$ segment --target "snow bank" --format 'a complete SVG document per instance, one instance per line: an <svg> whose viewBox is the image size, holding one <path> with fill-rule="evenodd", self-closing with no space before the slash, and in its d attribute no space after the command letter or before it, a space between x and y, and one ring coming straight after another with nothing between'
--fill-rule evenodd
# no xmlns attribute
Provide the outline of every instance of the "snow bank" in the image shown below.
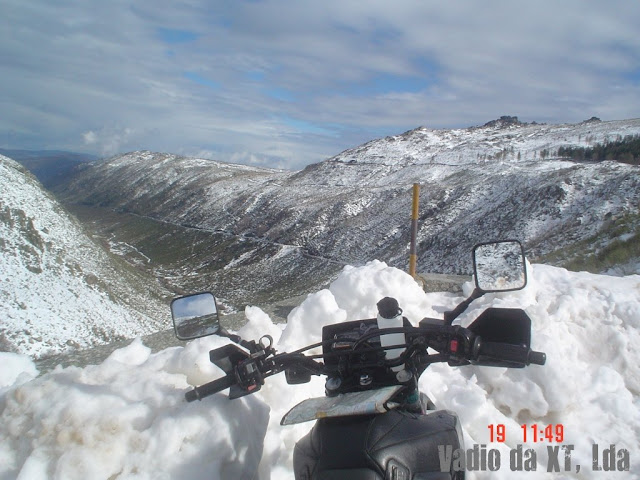
<svg viewBox="0 0 640 480"><path fill-rule="evenodd" d="M60 369L10 390L3 395L0 434L0 479L90 479L126 478L147 479L170 478L227 478L250 479L262 452L262 440L266 430L269 407L255 396L232 402L220 395L212 398L210 402L185 403L181 393L188 387L187 377L198 383L213 377L215 367L207 364L208 350L224 343L216 338L191 343L187 348L169 349L154 355L138 340L118 351L98 366Z"/></svg>
<svg viewBox="0 0 640 480"><path fill-rule="evenodd" d="M7 352L0 352L0 363L3 367L0 371L0 389L24 383L36 377L39 373L32 360L26 355Z"/></svg>
<svg viewBox="0 0 640 480"><path fill-rule="evenodd" d="M0 479L89 478L190 478L250 478L257 468L262 479L292 478L291 463L294 443L313 425L279 426L280 417L302 398L323 395L323 379L315 378L307 385L287 386L283 375L273 376L258 394L231 402L222 394L188 405L182 398L188 386L202 384L221 374L208 360L208 350L226 343L222 338L204 338L153 355L139 340L116 352L99 366L60 369L28 381L35 374L30 364L17 360L5 385L21 380L0 392ZM530 285L521 292L489 295L475 302L460 320L465 326L487 306L524 307L533 320L533 348L547 352L547 365L515 370L479 367L452 368L436 364L423 375L420 384L440 408L456 410L463 423L468 449L477 443L502 452L502 467L496 472L468 472L468 479L639 478L640 438L638 345L640 316L640 276L617 278L578 273L536 264L530 268ZM319 340L322 325L375 315L375 302L387 294L397 297L409 320L416 322L425 316L439 316L462 299L446 293L424 294L407 274L376 261L359 268L347 267L330 288L311 295L291 313L284 331L256 306L245 310L249 322L239 333L253 340L266 333L273 337L280 351ZM538 451L538 470L514 474L509 467L509 450L522 443L522 425L564 425L564 444L573 444L572 462L583 466L579 473L547 474L547 444L525 445ZM631 472L607 473L592 471L592 443L607 449L611 444L629 450ZM506 425L506 443L491 443L489 425Z"/></svg>

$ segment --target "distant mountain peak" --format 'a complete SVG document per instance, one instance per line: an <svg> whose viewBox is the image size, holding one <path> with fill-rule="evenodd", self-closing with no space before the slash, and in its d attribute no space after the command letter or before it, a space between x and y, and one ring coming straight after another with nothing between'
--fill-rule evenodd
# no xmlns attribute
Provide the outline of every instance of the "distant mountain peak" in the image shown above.
<svg viewBox="0 0 640 480"><path fill-rule="evenodd" d="M519 121L518 116L508 116L504 115L497 119L489 121L482 126L485 127L492 127L503 128L513 126L521 126L528 125L527 123Z"/></svg>

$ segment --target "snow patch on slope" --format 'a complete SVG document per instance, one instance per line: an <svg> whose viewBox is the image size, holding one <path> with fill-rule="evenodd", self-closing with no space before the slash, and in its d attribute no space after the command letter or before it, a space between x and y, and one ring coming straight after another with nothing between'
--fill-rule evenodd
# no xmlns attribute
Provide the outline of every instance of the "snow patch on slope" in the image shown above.
<svg viewBox="0 0 640 480"><path fill-rule="evenodd" d="M71 347L82 347L124 338L130 338L157 330L164 319L150 317L158 310L157 301L147 298L141 301L148 310L148 314L137 313L123 303L122 290L127 290L126 280L113 266L107 254L87 237L82 228L40 185L35 179L13 160L0 156L0 310L0 348L36 356L65 350Z"/></svg>

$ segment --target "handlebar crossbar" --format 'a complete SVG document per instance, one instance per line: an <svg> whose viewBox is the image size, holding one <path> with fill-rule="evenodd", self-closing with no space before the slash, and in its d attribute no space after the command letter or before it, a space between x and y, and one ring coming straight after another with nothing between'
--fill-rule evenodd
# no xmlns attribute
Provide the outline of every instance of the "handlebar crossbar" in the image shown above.
<svg viewBox="0 0 640 480"><path fill-rule="evenodd" d="M351 370L392 367L411 361L415 364L416 374L420 375L425 368L432 363L449 361L453 365L459 366L471 364L520 367L531 364L544 365L546 361L546 355L542 352L533 351L526 345L517 345L501 342L484 341L470 330L458 325L429 325L417 327L408 326L371 331L356 339L342 338L328 339L302 348L289 353L276 354L272 348L257 351L249 358L238 363L248 368L235 368L223 377L193 389L185 394L186 401L191 402L234 386L245 384L244 371L256 372L263 384L262 378L270 376L291 368L300 368L314 375L332 375L338 373L342 367L332 362L326 364L318 360L326 360L338 357L354 358L353 354L366 354L400 348L406 349L401 355L393 360L382 357L356 357ZM363 345L368 340L385 334L402 333L408 335L407 343L387 346ZM346 348L337 350L327 349L321 354L307 355L303 353L314 348L332 345L337 342L345 344ZM428 353L426 348L433 348L438 353ZM455 350L451 346L455 342Z"/></svg>

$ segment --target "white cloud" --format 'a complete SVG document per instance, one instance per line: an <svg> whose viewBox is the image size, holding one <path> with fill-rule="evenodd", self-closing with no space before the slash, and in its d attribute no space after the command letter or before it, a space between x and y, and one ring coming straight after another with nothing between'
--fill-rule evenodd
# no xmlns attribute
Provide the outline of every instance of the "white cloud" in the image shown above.
<svg viewBox="0 0 640 480"><path fill-rule="evenodd" d="M82 134L85 145L95 146L102 156L110 156L127 149L129 139L135 135L135 130L130 128L115 127L105 128L101 129L97 132L90 130Z"/></svg>
<svg viewBox="0 0 640 480"><path fill-rule="evenodd" d="M83 135L84 141L86 145L92 145L96 143L97 143L97 136L94 131L90 131L83 133Z"/></svg>
<svg viewBox="0 0 640 480"><path fill-rule="evenodd" d="M138 148L174 152L220 151L224 159L265 162L298 168L378 136L396 133L421 125L439 128L480 124L505 113L536 121L575 122L596 115L606 119L638 117L640 78L639 2L582 0L523 2L492 1L428 2L420 1L368 2L366 6L357 1L287 2L280 0L218 4L214 8L204 0L145 2L115 1L90 5L79 0L61 0L53 7L46 1L5 0L0 27L6 32L0 45L3 62L3 93L0 132L21 131L19 148L50 146L109 153Z"/></svg>

